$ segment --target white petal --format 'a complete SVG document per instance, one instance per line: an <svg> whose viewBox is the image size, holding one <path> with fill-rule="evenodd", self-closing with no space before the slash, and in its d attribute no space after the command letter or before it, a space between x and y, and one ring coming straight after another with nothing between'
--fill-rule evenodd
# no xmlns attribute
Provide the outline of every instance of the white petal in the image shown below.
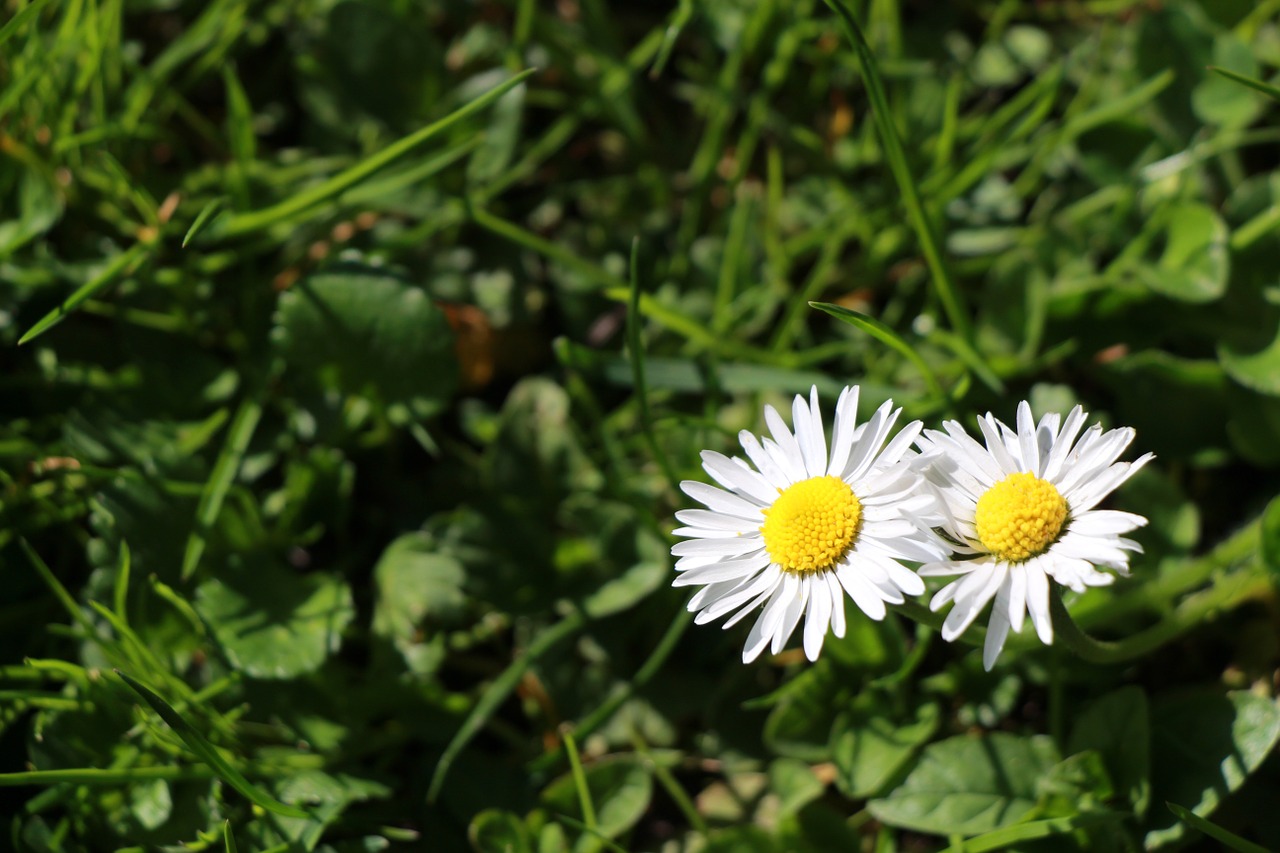
<svg viewBox="0 0 1280 853"><path fill-rule="evenodd" d="M892 403L890 399L880 406L867 423L866 428L856 442L843 476L846 482L853 483L862 478L875 462L878 453L888 433L902 409L892 410Z"/></svg>
<svg viewBox="0 0 1280 853"><path fill-rule="evenodd" d="M790 597L788 593L789 587L786 581L791 576L784 576L781 583L775 587L764 609L750 630L743 651L743 663L749 663L756 659L769 643Z"/></svg>
<svg viewBox="0 0 1280 853"><path fill-rule="evenodd" d="M743 498L702 482L696 481L683 481L680 485L682 491L712 510L732 515L760 525L763 521L762 507L754 504Z"/></svg>
<svg viewBox="0 0 1280 853"><path fill-rule="evenodd" d="M826 474L833 476L841 476L845 468L852 445L856 423L856 412L860 393L858 385L843 389L837 404L832 439L832 451Z"/></svg>
<svg viewBox="0 0 1280 853"><path fill-rule="evenodd" d="M883 599L879 595L872 584L865 579L851 566L845 565L837 568L835 574L841 585L859 608L870 618L877 621L882 620L887 613Z"/></svg>
<svg viewBox="0 0 1280 853"><path fill-rule="evenodd" d="M803 641L806 657L811 661L817 660L830 625L833 605L825 579L821 577L810 578L808 608L805 618Z"/></svg>
<svg viewBox="0 0 1280 853"><path fill-rule="evenodd" d="M826 572L821 576L828 589L828 593L832 606L832 631L836 637L843 638L846 632L846 622L844 600L844 594L834 573Z"/></svg>
<svg viewBox="0 0 1280 853"><path fill-rule="evenodd" d="M996 481L1002 480L1009 475L1024 470L1023 464L1009 452L999 431L1001 428L1008 429L988 412L987 416L978 417L978 424L984 436L989 454L999 467L1002 475Z"/></svg>
<svg viewBox="0 0 1280 853"><path fill-rule="evenodd" d="M823 476L828 463L823 425L821 419L815 385L811 389L810 403L806 404L802 396L797 395L793 404L793 423L795 427L797 440L808 476L813 477Z"/></svg>
<svg viewBox="0 0 1280 853"><path fill-rule="evenodd" d="M1146 525L1148 520L1142 516L1126 512L1111 510L1095 510L1082 513L1073 517L1069 526L1070 531L1086 535L1113 535L1126 533Z"/></svg>
<svg viewBox="0 0 1280 853"><path fill-rule="evenodd" d="M1027 582L1026 602L1034 626L1042 642L1048 646L1053 643L1053 628L1049 610L1049 583L1045 572L1036 567L1029 565L1025 567Z"/></svg>
<svg viewBox="0 0 1280 853"><path fill-rule="evenodd" d="M805 609L809 594L810 585L807 578L799 578L797 582L797 591L792 594L781 619L775 630L771 645L771 654L777 654L781 652L789 638L793 633Z"/></svg>
<svg viewBox="0 0 1280 853"><path fill-rule="evenodd" d="M1081 406L1077 405L1070 411L1060 431L1054 440L1052 447L1045 462L1042 478L1056 484L1064 462L1068 457L1076 438L1086 419L1087 415Z"/></svg>
<svg viewBox="0 0 1280 853"><path fill-rule="evenodd" d="M941 632L944 640L953 641L965 631L995 594L1007 575L1007 566L999 563L989 562L984 569L973 572L960 581L954 597L954 607L945 620Z"/></svg>
<svg viewBox="0 0 1280 853"><path fill-rule="evenodd" d="M743 429L739 434L739 441L748 457L765 478L775 489L775 499L777 490L791 484L791 480L784 469L776 463L772 457L763 447L755 435Z"/></svg>
<svg viewBox="0 0 1280 853"><path fill-rule="evenodd" d="M1036 427L1029 403L1025 400L1020 402L1017 411L1017 429L1018 443L1023 469L1038 476L1040 468L1039 448L1036 433Z"/></svg>
<svg viewBox="0 0 1280 853"><path fill-rule="evenodd" d="M989 622L983 650L983 666L986 671L990 671L1003 648L1011 626L1010 595L1011 579L1007 577L998 590Z"/></svg>
<svg viewBox="0 0 1280 853"><path fill-rule="evenodd" d="M700 509L684 509L676 512L675 517L678 521L691 527L720 530L730 532L742 532L758 530L759 525L750 523L738 517L725 515L711 511Z"/></svg>
<svg viewBox="0 0 1280 853"><path fill-rule="evenodd" d="M747 496L765 506L771 505L778 495L777 489L761 475L717 452L705 449L701 455L704 469L719 483L726 488Z"/></svg>
<svg viewBox="0 0 1280 853"><path fill-rule="evenodd" d="M1014 565L1010 571L1010 577L1008 611L1013 630L1017 632L1021 632L1026 617L1027 582L1026 569L1024 565Z"/></svg>
<svg viewBox="0 0 1280 853"><path fill-rule="evenodd" d="M764 411L766 423L775 444L781 452L781 458L775 455L775 460L780 462L794 483L808 478L798 443L776 410L768 404Z"/></svg>
<svg viewBox="0 0 1280 853"><path fill-rule="evenodd" d="M711 539L694 539L677 542L671 546L672 556L705 556L709 555L727 557L743 555L764 548L763 538L757 535Z"/></svg>
<svg viewBox="0 0 1280 853"><path fill-rule="evenodd" d="M696 585L746 578L768 565L768 558L762 555L761 557L738 560L727 560L707 566L689 569L677 575L672 582L673 587Z"/></svg>

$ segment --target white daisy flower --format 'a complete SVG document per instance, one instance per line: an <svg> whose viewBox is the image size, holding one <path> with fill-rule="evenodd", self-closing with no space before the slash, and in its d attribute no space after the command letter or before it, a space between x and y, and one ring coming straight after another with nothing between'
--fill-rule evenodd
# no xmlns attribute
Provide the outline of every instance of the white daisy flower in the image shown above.
<svg viewBox="0 0 1280 853"><path fill-rule="evenodd" d="M975 555L971 559L934 561L920 567L920 575L963 575L936 593L929 606L935 611L954 601L941 633L950 642L962 634L991 599L995 598L984 647L983 666L990 670L1003 647L1010 629L1021 631L1027 611L1043 644L1054 641L1049 609L1050 579L1078 592L1112 583L1117 575L1128 575L1129 552L1141 552L1140 544L1121 536L1148 523L1144 517L1127 512L1094 509L1100 501L1154 457L1148 453L1132 463L1116 461L1136 435L1131 427L1104 431L1098 423L1091 427L1077 440L1087 415L1078 405L1062 420L1058 414L1046 414L1037 425L1025 400L1018 407L1016 432L989 414L978 419L986 444L985 449L955 421L943 422L944 431L924 430L917 443L929 464L925 475L936 490L947 515L943 530L955 540L957 553Z"/></svg>
<svg viewBox="0 0 1280 853"><path fill-rule="evenodd" d="M887 604L924 592L924 582L900 561L935 561L949 553L947 547L931 529L940 519L935 500L924 488L922 478L908 463L922 424L914 421L884 445L901 410L886 401L862 427L855 427L858 387L845 388L838 401L829 454L815 388L808 402L798 394L793 405L794 436L773 407L765 406L765 419L772 437L759 440L745 429L738 437L750 463L712 451L702 452L703 468L722 488L695 481L682 482L681 490L708 508L680 510L675 516L684 526L673 532L688 539L672 546L678 573L673 586L702 585L689 604L699 625L731 613L726 629L763 604L764 608L748 634L742 660L750 663L768 646L778 654L804 615L804 648L808 659L816 661L829 628L839 637L845 636L845 592L871 619L884 619Z"/></svg>

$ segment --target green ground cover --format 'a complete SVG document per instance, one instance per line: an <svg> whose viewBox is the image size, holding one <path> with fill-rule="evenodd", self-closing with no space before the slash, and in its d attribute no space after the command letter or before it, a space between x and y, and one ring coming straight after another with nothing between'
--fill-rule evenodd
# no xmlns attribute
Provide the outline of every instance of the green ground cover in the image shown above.
<svg viewBox="0 0 1280 853"><path fill-rule="evenodd" d="M0 684L0 844L23 850L932 851L1173 849L1193 843L1280 850L1280 600L1280 91L1280 2L1236 0L863 0L846 19L818 0L633 3L598 0L0 0ZM1127 457L1158 455L1106 504L1148 517L1129 579L1062 599L1084 638L1059 614L1052 647L1024 626L989 673L982 667L982 625L946 644L924 598L873 622L848 605L848 631L809 663L799 645L741 664L749 623L692 625L689 588L672 588L674 512L694 506L678 481L705 480L700 451L738 452L737 431L763 432L762 408L816 388L828 413L845 385L861 385L863 418L888 397L930 428L989 412L1012 424L1018 402L1138 431Z"/></svg>

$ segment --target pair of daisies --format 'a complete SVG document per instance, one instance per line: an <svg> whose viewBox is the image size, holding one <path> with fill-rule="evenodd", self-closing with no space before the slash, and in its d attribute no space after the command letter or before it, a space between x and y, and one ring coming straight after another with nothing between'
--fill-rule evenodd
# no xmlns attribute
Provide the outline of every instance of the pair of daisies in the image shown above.
<svg viewBox="0 0 1280 853"><path fill-rule="evenodd" d="M762 607L747 636L742 659L750 663L767 648L778 654L803 618L803 647L808 658L816 661L828 631L845 636L845 594L871 619L884 619L886 606L926 592L922 576L960 576L933 595L932 610L953 604L941 631L945 640L956 640L994 597L983 656L984 666L991 669L1011 629L1020 632L1028 612L1039 638L1048 645L1054 639L1049 604L1051 580L1077 591L1113 582L1116 573L1128 574L1129 553L1142 548L1122 535L1146 524L1143 516L1094 507L1152 457L1150 453L1131 463L1116 461L1134 438L1133 429L1084 428L1086 414L1078 405L1065 418L1049 413L1036 424L1026 401L1019 404L1015 430L989 415L978 419L985 446L968 435L957 421L944 422L942 431L926 430L915 420L890 437L901 410L886 401L865 424L856 424L858 387L850 387L840 394L829 448L815 392L794 398L791 431L773 406L764 408L770 436L760 439L744 429L738 436L748 461L704 450L703 467L721 487L685 480L681 489L707 508L677 511L679 521L675 586L701 586L688 605L700 624L728 615L726 629Z"/></svg>

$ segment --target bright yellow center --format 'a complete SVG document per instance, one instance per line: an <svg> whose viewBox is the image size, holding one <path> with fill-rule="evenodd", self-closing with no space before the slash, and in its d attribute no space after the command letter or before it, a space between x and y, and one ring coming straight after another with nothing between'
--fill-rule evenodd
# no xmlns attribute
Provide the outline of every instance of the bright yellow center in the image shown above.
<svg viewBox="0 0 1280 853"><path fill-rule="evenodd" d="M781 491L771 507L764 511L766 519L761 529L767 551L772 561L786 571L802 574L819 572L831 568L846 553L858 534L861 520L861 505L851 488L838 477L823 475L798 482Z"/></svg>
<svg viewBox="0 0 1280 853"><path fill-rule="evenodd" d="M1029 473L1014 473L992 487L983 494L976 504L976 529L980 542L994 555L1008 562L1021 562L1042 552L1056 540L1068 515L1068 505L1054 485Z"/></svg>

